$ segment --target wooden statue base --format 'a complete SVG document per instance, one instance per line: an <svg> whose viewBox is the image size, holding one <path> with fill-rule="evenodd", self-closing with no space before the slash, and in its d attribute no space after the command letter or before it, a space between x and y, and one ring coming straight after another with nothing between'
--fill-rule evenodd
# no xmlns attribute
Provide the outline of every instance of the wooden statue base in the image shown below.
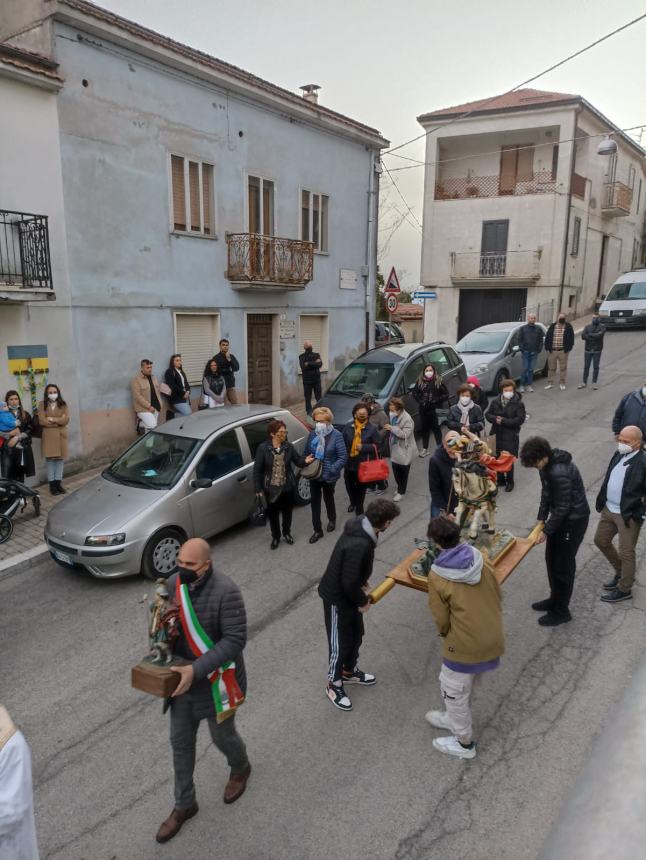
<svg viewBox="0 0 646 860"><path fill-rule="evenodd" d="M156 664L144 659L131 669L131 686L136 689L162 698L167 698L172 695L179 683L180 677L178 673L171 671L171 666L186 665L187 661L181 660L174 660L171 664L165 665Z"/></svg>

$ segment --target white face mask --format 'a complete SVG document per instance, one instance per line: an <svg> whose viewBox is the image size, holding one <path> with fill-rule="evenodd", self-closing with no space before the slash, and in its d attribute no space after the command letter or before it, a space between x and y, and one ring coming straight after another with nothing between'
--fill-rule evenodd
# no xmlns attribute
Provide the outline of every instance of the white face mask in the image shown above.
<svg viewBox="0 0 646 860"><path fill-rule="evenodd" d="M623 456L629 454L633 451L632 447L626 443L620 442L617 445L617 449L619 453Z"/></svg>
<svg viewBox="0 0 646 860"><path fill-rule="evenodd" d="M321 433L325 430L326 426L327 425L323 422L316 422L315 425L315 432L317 433Z"/></svg>
<svg viewBox="0 0 646 860"><path fill-rule="evenodd" d="M646 386L645 386L641 388L642 398L643 396L646 400Z"/></svg>
<svg viewBox="0 0 646 860"><path fill-rule="evenodd" d="M464 395L459 398L459 401L462 406L468 406L471 401L471 397L469 396Z"/></svg>
<svg viewBox="0 0 646 860"><path fill-rule="evenodd" d="M389 415L391 423L397 419L398 415L398 413L394 412L390 412Z"/></svg>
<svg viewBox="0 0 646 860"><path fill-rule="evenodd" d="M434 375L433 371L428 371L424 373L425 379L429 380L433 379Z"/></svg>
<svg viewBox="0 0 646 860"><path fill-rule="evenodd" d="M506 390L508 391L503 391L502 396L504 399L509 400L513 398L514 392L512 391Z"/></svg>
<svg viewBox="0 0 646 860"><path fill-rule="evenodd" d="M58 398L58 394L56 393L50 393L52 392L48 393L48 398L50 402L56 402Z"/></svg>

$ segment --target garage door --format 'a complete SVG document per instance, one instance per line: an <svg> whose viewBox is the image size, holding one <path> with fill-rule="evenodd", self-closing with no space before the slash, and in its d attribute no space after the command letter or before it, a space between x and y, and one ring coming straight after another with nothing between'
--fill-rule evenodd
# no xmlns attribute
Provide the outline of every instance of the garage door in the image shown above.
<svg viewBox="0 0 646 860"><path fill-rule="evenodd" d="M458 340L474 329L490 323L514 321L519 320L523 309L527 303L527 289L461 289L459 303Z"/></svg>

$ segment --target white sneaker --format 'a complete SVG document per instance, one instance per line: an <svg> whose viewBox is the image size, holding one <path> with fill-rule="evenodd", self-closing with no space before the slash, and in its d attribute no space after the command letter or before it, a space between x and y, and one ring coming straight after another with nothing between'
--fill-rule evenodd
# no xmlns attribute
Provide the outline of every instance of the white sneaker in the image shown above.
<svg viewBox="0 0 646 860"><path fill-rule="evenodd" d="M552 383L548 383L545 387L545 390L549 390L554 387Z"/></svg>
<svg viewBox="0 0 646 860"><path fill-rule="evenodd" d="M578 389L583 389L587 387L587 385L586 383L582 383L577 386Z"/></svg>
<svg viewBox="0 0 646 860"><path fill-rule="evenodd" d="M559 386L561 391L565 391L566 389L566 388L565 384L560 384L560 386Z"/></svg>
<svg viewBox="0 0 646 860"><path fill-rule="evenodd" d="M393 501L396 502L400 502L404 497L403 495L399 493L395 493L393 497Z"/></svg>
<svg viewBox="0 0 646 860"><path fill-rule="evenodd" d="M527 387L527 391L530 392L534 392L534 388L530 385L528 386Z"/></svg>
<svg viewBox="0 0 646 860"><path fill-rule="evenodd" d="M598 386L597 384L593 384L592 387L593 390L598 390Z"/></svg>
<svg viewBox="0 0 646 860"><path fill-rule="evenodd" d="M432 710L426 713L425 718L430 725L436 728L452 730L452 726L447 712L443 710Z"/></svg>
<svg viewBox="0 0 646 860"><path fill-rule="evenodd" d="M455 736L445 736L433 739L432 743L434 748L443 753L466 759L473 759L476 755L476 747L466 748L461 745Z"/></svg>
<svg viewBox="0 0 646 860"><path fill-rule="evenodd" d="M427 449L423 448L419 453L419 457L422 458L426 457L428 454L428 453Z"/></svg>
<svg viewBox="0 0 646 860"><path fill-rule="evenodd" d="M525 387L521 385L518 390L520 394L525 393Z"/></svg>

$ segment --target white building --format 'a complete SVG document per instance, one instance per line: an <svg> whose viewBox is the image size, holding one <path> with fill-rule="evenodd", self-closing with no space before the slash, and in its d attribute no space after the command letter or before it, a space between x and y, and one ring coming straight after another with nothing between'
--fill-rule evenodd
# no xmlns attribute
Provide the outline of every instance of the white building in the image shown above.
<svg viewBox="0 0 646 860"><path fill-rule="evenodd" d="M519 319L530 309L538 310L541 320L549 321L560 307L573 317L590 310L619 274L642 262L644 250L644 150L580 96L527 89L422 115L417 119L427 132L421 274L421 286L437 291L437 300L426 301L424 340L444 339L452 342L480 324ZM597 146L608 132L617 143L618 153L612 157L597 155Z"/></svg>

